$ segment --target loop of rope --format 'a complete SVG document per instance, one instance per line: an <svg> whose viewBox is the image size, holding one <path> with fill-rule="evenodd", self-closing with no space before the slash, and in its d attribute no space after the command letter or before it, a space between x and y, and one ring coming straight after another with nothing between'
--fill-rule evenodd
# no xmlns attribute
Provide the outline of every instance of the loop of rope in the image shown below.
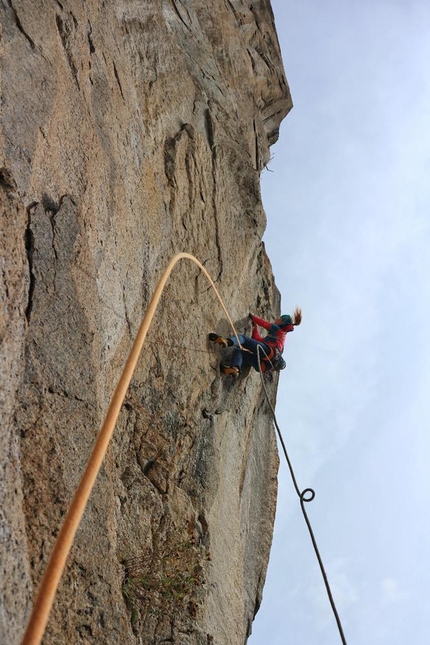
<svg viewBox="0 0 430 645"><path fill-rule="evenodd" d="M314 499L316 494L314 490L311 488L306 488L301 492L300 497L300 501L305 503L310 502Z"/></svg>
<svg viewBox="0 0 430 645"><path fill-rule="evenodd" d="M300 492L295 475L283 438L282 433L278 424L274 408L270 400L261 370L260 350L265 353L263 346L257 345L257 357L260 375L266 399L271 411L274 423L289 469L293 484L300 501L301 510L305 520L312 543L319 565L330 603L337 625L342 644L347 645L341 622L331 590L329 582L309 518L305 508L305 504L312 501L315 497L315 491L311 488L307 488Z"/></svg>
<svg viewBox="0 0 430 645"><path fill-rule="evenodd" d="M213 281L206 269L193 255L184 252L176 255L171 259L159 281L143 318L124 368L112 398L103 424L95 444L56 541L38 591L21 645L40 645L44 634L57 589L77 530L112 436L125 396L136 366L157 306L172 269L179 260L188 259L195 263L207 278L219 301L237 340L238 346L242 349L236 329Z"/></svg>

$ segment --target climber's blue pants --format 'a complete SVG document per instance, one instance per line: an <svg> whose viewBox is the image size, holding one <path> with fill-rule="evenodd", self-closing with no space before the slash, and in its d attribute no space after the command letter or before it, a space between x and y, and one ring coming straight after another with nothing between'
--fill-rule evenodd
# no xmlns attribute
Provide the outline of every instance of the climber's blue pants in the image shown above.
<svg viewBox="0 0 430 645"><path fill-rule="evenodd" d="M237 340L235 336L230 337L236 347L233 351L231 362L231 366L241 368L243 364L251 366L257 371L259 371L259 367L257 353L257 346L262 347L259 353L260 357L260 362L262 361L265 355L269 355L270 349L265 343L255 340L244 335L240 334L239 337L240 342L243 348L251 351L242 351L238 346Z"/></svg>

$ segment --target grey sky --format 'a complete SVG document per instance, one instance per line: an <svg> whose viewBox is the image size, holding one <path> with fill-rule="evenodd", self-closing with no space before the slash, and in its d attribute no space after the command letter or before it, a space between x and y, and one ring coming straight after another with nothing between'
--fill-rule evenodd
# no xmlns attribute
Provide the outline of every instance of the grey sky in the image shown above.
<svg viewBox="0 0 430 645"><path fill-rule="evenodd" d="M430 4L425 0L303 0L299 2L272 0L276 23L295 108L283 123L270 168L262 175L263 197L268 219L266 243L282 298L284 314L300 303L304 312L303 324L288 339L286 351L287 369L281 376L277 412L301 488L314 486L318 497L307 506L331 583L349 645L420 645L430 642L430 612L426 609L430 590L430 423L430 336L427 329L430 316L430 126ZM340 641L300 509L284 462L282 462L275 538L263 603L254 625L250 645L332 645Z"/></svg>

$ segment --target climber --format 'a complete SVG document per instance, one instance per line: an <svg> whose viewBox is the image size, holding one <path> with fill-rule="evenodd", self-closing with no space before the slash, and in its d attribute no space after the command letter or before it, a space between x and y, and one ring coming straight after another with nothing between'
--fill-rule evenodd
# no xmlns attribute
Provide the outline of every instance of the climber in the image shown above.
<svg viewBox="0 0 430 645"><path fill-rule="evenodd" d="M294 331L294 327L300 324L302 319L302 312L300 308L296 307L292 315L283 315L271 323L250 313L253 329L251 338L242 334L238 336L241 347L240 349L236 336L225 338L214 333L209 333L209 340L224 348L235 347L229 366L221 362L220 368L222 373L231 378L237 378L240 374L242 364L249 365L259 372L259 360L262 373L270 373L274 370L278 371L287 367L282 356L287 332ZM265 337L260 336L257 326L267 329L268 333Z"/></svg>

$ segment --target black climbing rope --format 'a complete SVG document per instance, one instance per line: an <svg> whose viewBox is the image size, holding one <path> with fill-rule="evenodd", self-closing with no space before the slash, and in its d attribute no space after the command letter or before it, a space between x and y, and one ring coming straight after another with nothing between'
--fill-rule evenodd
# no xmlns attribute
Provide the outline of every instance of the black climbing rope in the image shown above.
<svg viewBox="0 0 430 645"><path fill-rule="evenodd" d="M332 610L336 621L340 636L343 645L347 645L339 615L337 610L328 579L319 550L317 544L310 520L305 509L305 503L311 502L315 497L315 491L311 488L307 488L302 491L300 491L294 472L276 416L275 411L269 397L261 370L260 350L264 352L264 348L257 346L257 356L261 380L266 398L272 413L274 423L289 469L293 484L300 501L301 510L305 520L312 543L319 565L326 589Z"/></svg>

